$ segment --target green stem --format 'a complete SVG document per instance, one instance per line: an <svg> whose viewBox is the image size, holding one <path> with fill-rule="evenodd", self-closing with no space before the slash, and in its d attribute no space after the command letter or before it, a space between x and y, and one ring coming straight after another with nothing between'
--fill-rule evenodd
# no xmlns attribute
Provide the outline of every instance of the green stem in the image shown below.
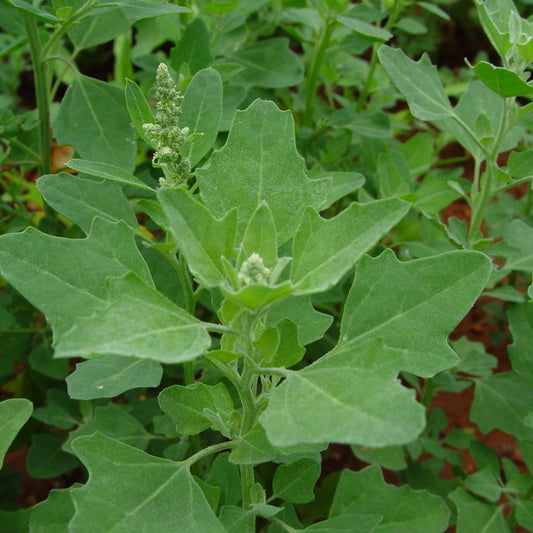
<svg viewBox="0 0 533 533"><path fill-rule="evenodd" d="M242 491L242 507L245 511L249 509L251 505L251 489L254 483L254 474L253 465L244 464L240 466L240 472Z"/></svg>
<svg viewBox="0 0 533 533"><path fill-rule="evenodd" d="M325 53L329 44L334 28L336 20L328 14L320 37L314 49L313 55L306 88L306 98L303 122L304 126L311 126L312 122L318 77Z"/></svg>
<svg viewBox="0 0 533 533"><path fill-rule="evenodd" d="M469 246L471 246L481 228L485 213L491 199L495 193L495 189L496 177L495 172L498 167L497 158L500 150L500 146L507 130L507 125L509 110L509 98L505 98L502 113L497 133L486 161L487 165L486 172L482 175L480 180L475 179L474 185L478 190L475 189L472 198L472 212L468 238Z"/></svg>
<svg viewBox="0 0 533 533"><path fill-rule="evenodd" d="M238 444L236 441L225 441L225 442L212 445L205 448L199 451L185 460L184 463L190 466L197 462L204 457L224 450L230 449Z"/></svg>
<svg viewBox="0 0 533 533"><path fill-rule="evenodd" d="M378 58L378 50L382 43L373 43L371 57L369 65L369 69L366 80L356 105L356 112L360 112L366 104L374 78L375 71L377 66ZM384 27L385 31L390 31L395 23L403 7L403 0L395 0L391 13Z"/></svg>
<svg viewBox="0 0 533 533"><path fill-rule="evenodd" d="M33 67L36 99L39 119L39 135L40 171L41 175L50 173L51 158L50 160L51 148L50 121L50 114L48 84L48 72L47 65L42 59L42 49L36 19L30 15L22 13L25 29L30 47L30 53Z"/></svg>

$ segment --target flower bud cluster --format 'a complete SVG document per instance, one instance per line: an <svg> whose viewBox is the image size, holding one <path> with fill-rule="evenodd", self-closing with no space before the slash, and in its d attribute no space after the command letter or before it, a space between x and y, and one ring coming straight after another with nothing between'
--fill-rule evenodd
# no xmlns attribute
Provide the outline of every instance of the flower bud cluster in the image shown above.
<svg viewBox="0 0 533 533"><path fill-rule="evenodd" d="M240 283L244 286L252 284L267 284L272 269L266 268L260 255L256 253L252 253L242 264L238 276Z"/></svg>
<svg viewBox="0 0 533 533"><path fill-rule="evenodd" d="M190 160L180 155L180 147L190 141L189 128L180 128L178 124L179 118L182 113L181 104L182 97L173 80L166 65L161 63L157 70L156 82L157 88L156 96L158 100L156 107L155 123L143 124L143 129L154 144L156 148L153 158L153 166L163 168L166 177L160 179L160 186L166 187L180 184L190 176Z"/></svg>

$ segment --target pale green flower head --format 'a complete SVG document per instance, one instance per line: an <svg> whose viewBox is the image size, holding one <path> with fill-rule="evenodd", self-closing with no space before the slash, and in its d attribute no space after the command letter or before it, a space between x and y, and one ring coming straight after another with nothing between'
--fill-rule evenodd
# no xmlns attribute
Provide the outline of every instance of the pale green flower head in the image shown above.
<svg viewBox="0 0 533 533"><path fill-rule="evenodd" d="M172 187L177 186L184 182L190 177L191 171L189 159L182 156L180 150L182 146L193 140L188 127L179 128L179 119L182 113L181 102L183 98L170 74L167 66L163 62L157 68L156 82L157 88L156 95L158 102L156 106L155 123L148 123L143 125L144 130L154 145L156 149L152 159L154 167L162 168L165 176L159 180L161 187Z"/></svg>
<svg viewBox="0 0 533 533"><path fill-rule="evenodd" d="M253 284L268 284L268 279L271 273L271 269L265 267L262 259L260 255L256 253L252 253L243 263L238 274L238 278L242 285L245 286Z"/></svg>

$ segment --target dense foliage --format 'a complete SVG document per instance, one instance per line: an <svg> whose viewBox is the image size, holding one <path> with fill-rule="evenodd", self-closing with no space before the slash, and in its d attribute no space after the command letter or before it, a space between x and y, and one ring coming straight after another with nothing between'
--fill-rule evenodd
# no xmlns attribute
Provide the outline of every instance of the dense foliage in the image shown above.
<svg viewBox="0 0 533 533"><path fill-rule="evenodd" d="M507 0L362 0L243 0L168 2L145 0L1 0L0 5L0 162L0 273L0 458L0 530L8 532L160 532L406 532L413 533L533 530L533 334L532 95L533 28L524 5ZM485 48L461 51L452 70L429 59L446 57L446 32L454 23L470 29ZM473 307L500 330L482 344L456 327ZM464 391L474 391L467 424L454 428L436 400L460 398ZM488 446L484 436L496 430L510 438L521 458L509 458ZM350 470L332 460L334 450L357 462ZM509 337L508 357L497 359L494 349Z"/></svg>

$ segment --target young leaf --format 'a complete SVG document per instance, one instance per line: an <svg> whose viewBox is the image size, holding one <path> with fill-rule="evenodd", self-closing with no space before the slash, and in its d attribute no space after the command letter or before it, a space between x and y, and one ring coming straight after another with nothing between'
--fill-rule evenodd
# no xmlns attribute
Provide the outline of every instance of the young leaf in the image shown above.
<svg viewBox="0 0 533 533"><path fill-rule="evenodd" d="M166 388L158 395L159 407L175 422L177 431L182 435L194 435L211 427L211 419L203 413L207 408L214 413L219 413L226 422L230 412L235 408L228 391L223 383L219 383L215 386L206 385L202 382L187 386L175 385Z"/></svg>
<svg viewBox="0 0 533 533"><path fill-rule="evenodd" d="M301 371L287 371L287 379L270 394L268 406L259 419L269 439L274 446L286 446L303 443L333 442L371 446L382 446L408 443L419 435L424 425L424 409L415 401L413 392L402 387L396 378L402 357L398 351L388 348L378 339L352 349L328 354Z"/></svg>
<svg viewBox="0 0 533 533"><path fill-rule="evenodd" d="M237 209L222 214L223 218L215 219L208 209L190 195L185 188L171 189L166 188L159 191L159 198L167 216L171 230L186 258L191 271L206 287L212 287L224 284L225 279L224 269L221 258L223 257L229 260L232 256L237 226Z"/></svg>
<svg viewBox="0 0 533 533"><path fill-rule="evenodd" d="M223 93L221 77L216 70L210 68L200 71L193 77L185 92L182 103L182 114L179 121L180 127L188 127L191 134L202 134L193 143L183 145L180 150L181 155L190 159L191 166L195 167L211 148L216 140L221 119L223 106L222 97Z"/></svg>
<svg viewBox="0 0 533 533"><path fill-rule="evenodd" d="M383 519L375 530L375 533L390 531L397 533L440 533L446 530L448 524L449 510L440 498L426 491L414 491L406 485L398 487L385 483L380 467L374 465L357 472L345 470L341 475L330 511L330 517L341 516L345 514L367 514L382 515Z"/></svg>
<svg viewBox="0 0 533 533"><path fill-rule="evenodd" d="M66 380L70 398L81 400L90 400L100 398L113 398L131 389L145 387L157 387L160 383L163 371L160 364L151 360L143 360L132 357L109 355L77 364L74 372L68 376Z"/></svg>
<svg viewBox="0 0 533 533"><path fill-rule="evenodd" d="M68 89L63 100L53 125L54 133L58 143L73 146L84 159L99 161L115 165L126 170L133 170L136 152L136 143L135 136L125 104L123 90L104 82L84 76L79 76Z"/></svg>
<svg viewBox="0 0 533 533"><path fill-rule="evenodd" d="M393 199L388 199L359 205L355 203L334 218L326 220L321 218L312 208L307 209L293 240L293 258L291 270L291 281L296 289L296 294L307 294L324 291L333 286L357 261L362 255L378 242L384 234L403 218L409 207L406 203Z"/></svg>
<svg viewBox="0 0 533 533"><path fill-rule="evenodd" d="M123 533L127 532L181 530L184 524L192 531L208 531L212 533L225 533L225 529L215 517L201 490L192 477L186 463L179 463L149 455L142 451L97 433L91 436L78 438L73 444L74 451L89 470L89 479L84 487L71 491L76 511L69 528L81 533L92 533L96 530Z"/></svg>
<svg viewBox="0 0 533 533"><path fill-rule="evenodd" d="M138 223L133 210L118 185L114 183L89 180L63 172L61 173L42 176L37 182L37 187L49 205L78 225L88 234L94 218L98 216L115 223L123 220L133 231L138 232Z"/></svg>
<svg viewBox="0 0 533 533"><path fill-rule="evenodd" d="M477 252L457 251L403 263L397 260L392 251L387 250L376 258L364 258L357 266L354 283L346 301L341 327L340 340L335 350L344 350L372 338L382 337L387 346L403 350L406 356L401 368L417 375L429 377L440 371L451 367L458 362L458 358L446 341L448 335L467 312L486 284L491 271L490 261L485 255Z"/></svg>
<svg viewBox="0 0 533 533"><path fill-rule="evenodd" d="M114 223L96 217L86 239L67 239L48 235L31 228L19 234L8 234L0 237L0 268L5 278L11 283L34 305L46 314L47 319L53 328L55 341L76 322L77 318L88 315L104 306L106 302L105 281L106 277L121 276L132 270L145 284L153 285L149 270L136 246L132 230L124 222Z"/></svg>
<svg viewBox="0 0 533 533"><path fill-rule="evenodd" d="M305 346L321 338L332 323L333 317L324 313L320 313L313 308L310 296L290 296L270 310L267 315L267 325L275 325L285 319L289 319L296 324L298 332L298 344Z"/></svg>
<svg viewBox="0 0 533 533"><path fill-rule="evenodd" d="M474 66L469 65L479 79L495 92L501 96L506 97L526 96L533 93L533 87L527 83L514 72L505 68L495 66L485 61L480 61Z"/></svg>
<svg viewBox="0 0 533 533"><path fill-rule="evenodd" d="M453 111L437 73L437 69L432 65L428 56L424 53L418 63L410 59L399 49L395 49L384 45L379 48L378 55L381 63L392 81L405 98L414 117L423 120L432 120L441 119L453 116Z"/></svg>
<svg viewBox="0 0 533 533"><path fill-rule="evenodd" d="M242 249L240 256L241 263L255 253L260 255L265 266L270 269L274 268L278 261L276 231L275 223L271 211L266 203L262 202L254 212L245 231L241 245Z"/></svg>
<svg viewBox="0 0 533 533"><path fill-rule="evenodd" d="M236 113L227 142L223 149L214 153L211 157L208 165L196 170L202 198L209 211L219 218L237 205L239 209L239 231L242 235L256 209L264 200L271 210L278 233L278 245L282 244L291 238L305 209L309 205L318 209L326 199L330 184L328 179L309 180L305 173L304 161L296 150L292 115L287 111L280 111L276 105L269 101L256 100L249 108Z"/></svg>
<svg viewBox="0 0 533 533"><path fill-rule="evenodd" d="M273 482L273 496L293 503L304 503L314 500L314 495L313 488L320 474L321 469L319 463L311 459L304 459L286 465L282 465L278 467L274 475Z"/></svg>
<svg viewBox="0 0 533 533"><path fill-rule="evenodd" d="M191 360L205 352L210 345L210 338L203 324L170 301L153 288L148 286L132 273L123 277L110 279L108 285L108 305L93 315L78 319L74 325L57 343L55 357L86 357L110 354L150 359L165 363L176 363Z"/></svg>
<svg viewBox="0 0 533 533"><path fill-rule="evenodd" d="M151 140L146 134L143 128L143 124L150 123L154 123L155 119L152 111L141 90L133 80L126 79L125 94L126 106L133 124L139 136L151 147Z"/></svg>
<svg viewBox="0 0 533 533"><path fill-rule="evenodd" d="M108 180L119 183L123 185L130 186L150 192L154 192L154 190L132 174L124 170L113 165L97 161L89 161L77 159L71 159L67 165L68 167L88 175Z"/></svg>
<svg viewBox="0 0 533 533"><path fill-rule="evenodd" d="M184 63L188 65L191 74L195 74L202 69L209 67L213 59L210 49L210 37L206 24L199 16L187 25L177 45L170 51L170 63L172 67L176 72L180 72L181 67Z"/></svg>
<svg viewBox="0 0 533 533"><path fill-rule="evenodd" d="M3 463L5 455L11 444L18 432L30 417L33 409L32 403L28 400L24 398L13 398L0 402L0 468Z"/></svg>

